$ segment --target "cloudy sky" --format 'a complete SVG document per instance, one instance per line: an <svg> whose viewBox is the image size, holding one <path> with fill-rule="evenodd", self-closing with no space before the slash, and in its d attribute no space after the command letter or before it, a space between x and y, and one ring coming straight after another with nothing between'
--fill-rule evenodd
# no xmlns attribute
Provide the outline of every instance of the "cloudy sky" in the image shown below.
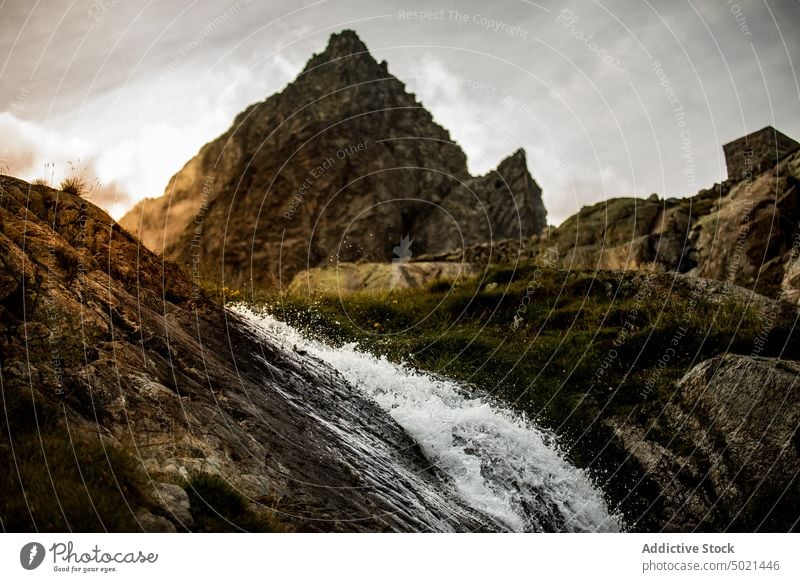
<svg viewBox="0 0 800 582"><path fill-rule="evenodd" d="M769 124L800 140L800 1L604 0L600 1L494 0L437 2L321 0L303 3L293 0L178 0L167 2L136 0L0 0L0 171L26 178L62 176L76 170L99 178L95 201L118 217L139 198L161 195L169 178L206 142L227 129L238 111L282 88L296 76L312 53L322 51L331 32L354 28L378 60L384 59L466 151L472 173L485 173L519 146L526 148L531 172L543 188L550 221L556 225L583 206L612 196L639 195L686 196L726 178L721 144Z"/></svg>

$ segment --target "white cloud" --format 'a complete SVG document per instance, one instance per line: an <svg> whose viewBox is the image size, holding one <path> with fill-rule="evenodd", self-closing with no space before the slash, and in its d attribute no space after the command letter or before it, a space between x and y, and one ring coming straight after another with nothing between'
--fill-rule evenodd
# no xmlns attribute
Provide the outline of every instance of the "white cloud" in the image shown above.
<svg viewBox="0 0 800 582"><path fill-rule="evenodd" d="M60 167L66 166L69 162L77 163L90 157L93 152L89 142L78 138L68 138L55 131L49 130L37 124L23 120L8 112L2 112L0 116L0 133L4 136L0 164L6 166L8 172L23 178L43 177L45 162L53 163ZM65 170L57 168L56 178L61 178Z"/></svg>
<svg viewBox="0 0 800 582"><path fill-rule="evenodd" d="M252 68L234 66L202 73L186 70L180 75L168 75L153 82L127 85L121 99L118 93L105 94L85 105L77 115L52 121L56 129L20 119L9 112L0 113L0 135L6 136L0 143L0 170L27 180L44 177L56 184L75 170L91 181L100 181L91 199L118 219L139 199L161 195L170 179L203 145L226 130L237 113L250 104L274 92L296 75L300 66L279 56ZM183 101L162 103L153 99L153 85L158 85L158 92L184 96ZM44 176L46 163L54 165L52 175ZM146 101L148 114L143 116L142 105ZM120 120L127 120L121 128L116 124ZM137 119L138 125L128 122Z"/></svg>

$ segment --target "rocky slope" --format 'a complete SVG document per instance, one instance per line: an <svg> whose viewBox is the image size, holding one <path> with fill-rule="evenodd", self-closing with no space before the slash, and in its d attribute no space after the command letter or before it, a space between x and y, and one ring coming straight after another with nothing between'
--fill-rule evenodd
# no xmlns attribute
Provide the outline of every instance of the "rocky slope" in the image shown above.
<svg viewBox="0 0 800 582"><path fill-rule="evenodd" d="M541 232L546 224L540 189L528 172L524 151L517 151L486 176L470 177L463 151L396 77L389 74L386 62L377 63L353 31L334 34L324 52L312 57L300 75L281 92L242 111L227 132L207 145L171 179L162 197L141 202L120 221L151 249L218 283L263 286L282 276L286 285L298 270L335 261L390 261L393 247L406 235L414 240L414 253L437 253L492 240L528 237Z"/></svg>
<svg viewBox="0 0 800 582"><path fill-rule="evenodd" d="M466 505L400 425L331 368L302 349L279 347L209 300L174 266L148 251L101 210L75 196L1 176L0 187L0 338L4 414L0 429L11 438L1 443L0 520L3 530L204 530L209 526L196 504L219 498L222 482L241 506L226 525L228 529L292 529L306 531L403 531L504 529ZM798 344L795 307L727 285L684 276L607 273L593 276L535 265L489 271L453 287L399 288L392 302L377 294L363 295L341 315L341 298L296 305L296 316L343 342L355 338L426 367L474 381L562 432L578 465L597 471L597 480L634 530L788 530L796 527L797 507ZM672 345L677 345L664 368L659 364ZM385 283L386 271L374 275Z"/></svg>
<svg viewBox="0 0 800 582"><path fill-rule="evenodd" d="M531 259L570 269L618 269L671 271L735 284L771 297L781 296L796 303L800 298L800 206L798 202L798 185L800 181L800 152L784 158L773 168L745 180L724 182L687 199L660 199L656 194L647 199L615 198L584 208L557 228L549 229L544 236L479 244L458 252L413 257L415 261L448 261L470 263L477 268L491 263L512 264Z"/></svg>
<svg viewBox="0 0 800 582"><path fill-rule="evenodd" d="M98 208L76 196L0 176L0 340L2 344L3 432L11 437L0 444L1 484L0 525L4 530L133 530L164 531L196 529L194 505L190 512L187 479L222 479L247 500L247 508L291 529L325 531L481 529L492 526L452 498L406 433L373 402L364 399L330 367L300 354L289 354L261 341L228 312L207 300L176 266L157 257ZM407 499L416 499L425 490L431 502L412 515L406 508Z"/></svg>

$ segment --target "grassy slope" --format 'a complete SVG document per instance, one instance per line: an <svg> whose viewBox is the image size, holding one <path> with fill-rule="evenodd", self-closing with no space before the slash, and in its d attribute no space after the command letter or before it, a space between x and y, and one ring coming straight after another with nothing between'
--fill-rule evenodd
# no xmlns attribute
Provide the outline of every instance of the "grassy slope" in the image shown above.
<svg viewBox="0 0 800 582"><path fill-rule="evenodd" d="M69 433L63 420L63 411L20 383L10 382L6 378L3 383L0 423L0 492L0 530L13 532L28 531L67 532L137 531L139 527L134 517L135 510L151 504L144 493L146 481L136 461L128 452L100 441L97 435Z"/></svg>

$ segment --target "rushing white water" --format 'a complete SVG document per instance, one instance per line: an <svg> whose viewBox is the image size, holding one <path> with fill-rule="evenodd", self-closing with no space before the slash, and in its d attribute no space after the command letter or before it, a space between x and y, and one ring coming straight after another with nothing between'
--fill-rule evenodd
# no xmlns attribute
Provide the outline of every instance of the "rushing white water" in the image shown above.
<svg viewBox="0 0 800 582"><path fill-rule="evenodd" d="M267 315L259 314L242 305L231 307L252 329L266 340L287 351L304 353L325 362L334 368L349 382L375 401L417 442L427 458L451 479L453 488L467 505L503 524L511 531L618 531L621 527L619 517L610 514L600 492L583 471L570 464L559 450L554 436L538 428L518 414L484 398L475 395L456 382L419 372L360 351L353 344L337 348L307 338L290 326Z"/></svg>

